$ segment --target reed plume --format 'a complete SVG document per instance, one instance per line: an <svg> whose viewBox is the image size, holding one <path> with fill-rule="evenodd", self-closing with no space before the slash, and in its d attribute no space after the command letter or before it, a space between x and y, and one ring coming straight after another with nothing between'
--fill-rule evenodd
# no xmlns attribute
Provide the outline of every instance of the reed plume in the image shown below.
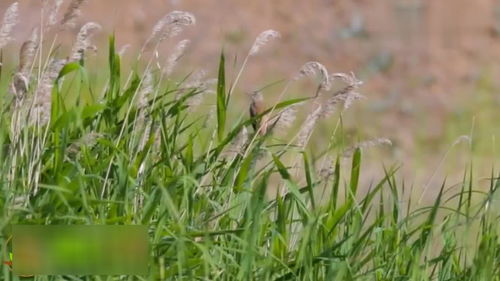
<svg viewBox="0 0 500 281"><path fill-rule="evenodd" d="M151 132L151 124L147 124L148 118L146 118L146 111L148 107L150 95L154 92L154 82L153 75L150 69L148 68L145 73L141 83L141 86L138 93L138 115L136 121L136 126L140 129L145 130L142 132L138 148L140 152L145 148Z"/></svg>
<svg viewBox="0 0 500 281"><path fill-rule="evenodd" d="M207 74L205 70L199 70L189 75L189 81L188 81L180 88L176 91L175 100L179 100L186 92L187 91L193 90L201 87L203 83L203 80L206 75Z"/></svg>
<svg viewBox="0 0 500 281"><path fill-rule="evenodd" d="M61 19L60 25L63 27L74 27L76 24L76 19L81 16L81 6L87 2L87 0L73 0L70 4L64 15L62 21Z"/></svg>
<svg viewBox="0 0 500 281"><path fill-rule="evenodd" d="M454 146L462 143L466 143L470 145L472 142L472 138L470 136L466 135L462 135L460 136L453 142L452 146Z"/></svg>
<svg viewBox="0 0 500 281"><path fill-rule="evenodd" d="M208 79L206 80L201 82L196 89L198 92L197 94L189 98L188 97L187 104L191 112L195 111L197 107L201 104L206 95L210 94L214 94L216 92L212 89L209 88L214 85L218 81L215 79Z"/></svg>
<svg viewBox="0 0 500 281"><path fill-rule="evenodd" d="M51 95L53 86L56 79L59 73L64 66L68 61L64 59L51 59L46 69L43 74L37 90L35 95L36 101L32 114L30 114L30 119L31 123L35 123L38 119L40 125L45 125L50 121L51 107Z"/></svg>
<svg viewBox="0 0 500 281"><path fill-rule="evenodd" d="M7 45L12 39L11 35L14 28L18 22L18 2L15 2L9 6L4 14L3 20L0 29L0 49L1 49Z"/></svg>
<svg viewBox="0 0 500 281"><path fill-rule="evenodd" d="M78 61L82 59L86 50L96 50L97 48L91 44L91 38L95 33L101 29L101 27L98 23L90 22L82 26L77 36L75 44L74 44L71 52L69 61Z"/></svg>
<svg viewBox="0 0 500 281"><path fill-rule="evenodd" d="M120 57L124 56L124 55L128 49L129 49L131 45L130 44L126 44L124 45L119 49L118 54Z"/></svg>
<svg viewBox="0 0 500 281"><path fill-rule="evenodd" d="M44 12L48 12L46 26L49 27L55 26L58 22L57 21L57 16L62 5L64 1L62 0L54 0L52 1L48 0L44 0L44 4L43 9ZM51 2L50 4L48 3Z"/></svg>
<svg viewBox="0 0 500 281"><path fill-rule="evenodd" d="M276 130L281 130L283 131L290 128L293 124L296 118L297 112L297 104L291 106L289 106L278 115L275 125Z"/></svg>
<svg viewBox="0 0 500 281"><path fill-rule="evenodd" d="M298 133L297 146L303 148L305 147L309 140L313 132L317 122L321 115L323 108L321 104L320 104L316 106L316 107L307 117L304 123Z"/></svg>
<svg viewBox="0 0 500 281"><path fill-rule="evenodd" d="M231 96L247 64L250 57L256 54L257 54L261 47L271 40L280 37L280 33L274 30L270 29L259 34L253 44L249 52L245 58L239 71L233 83L228 92L228 96Z"/></svg>
<svg viewBox="0 0 500 281"><path fill-rule="evenodd" d="M330 76L332 81L335 79L341 79L348 85L334 93L326 100L324 108L322 113L322 117L327 117L331 115L335 110L335 106L340 103L343 103L343 109L345 110L349 108L355 100L358 100L364 97L357 91L359 87L363 84L362 81L358 80L353 73L349 74L341 73L335 73Z"/></svg>
<svg viewBox="0 0 500 281"><path fill-rule="evenodd" d="M358 149L364 149L376 146L385 145L391 146L393 144L392 143L389 139L385 138L377 138L373 139L361 142L345 150L343 154L344 157L348 157L352 156L354 152Z"/></svg>
<svg viewBox="0 0 500 281"><path fill-rule="evenodd" d="M39 28L34 28L29 39L22 44L20 51L18 72L25 76L29 81L29 73L34 60L35 55L39 42L38 33L39 35Z"/></svg>
<svg viewBox="0 0 500 281"><path fill-rule="evenodd" d="M246 147L247 141L248 143L249 137L248 130L244 126L232 142L227 152L229 157L232 158L236 157L238 155L243 155Z"/></svg>
<svg viewBox="0 0 500 281"><path fill-rule="evenodd" d="M193 14L183 11L174 11L169 13L159 20L153 28L151 35L147 39L143 49L152 47L160 43L166 39L173 37L179 34L183 29L186 26L194 25L196 23L196 19Z"/></svg>
<svg viewBox="0 0 500 281"><path fill-rule="evenodd" d="M320 63L315 61L311 61L306 63L300 68L299 73L295 76L293 80L298 80L304 77L320 77L320 83L314 96L315 97L319 96L320 92L324 90L327 91L331 89L330 77L327 70L325 66Z"/></svg>
<svg viewBox="0 0 500 281"><path fill-rule="evenodd" d="M261 32L254 42L249 52L249 56L252 56L258 53L261 47L268 43L270 41L281 37L280 33L274 30L273 31L272 29Z"/></svg>
<svg viewBox="0 0 500 281"><path fill-rule="evenodd" d="M177 43L172 54L168 57L165 68L164 67L163 74L169 77L177 63L183 55L186 49L189 45L190 44L190 40L185 39Z"/></svg>
<svg viewBox="0 0 500 281"><path fill-rule="evenodd" d="M20 50L19 59L20 62L17 70L13 77L10 86L10 90L15 98L15 106L14 108L18 109L26 97L28 90L30 78L30 72L33 61L35 54L36 49L38 45L38 28L34 28L31 35L29 39L23 43Z"/></svg>
<svg viewBox="0 0 500 281"><path fill-rule="evenodd" d="M150 69L147 69L142 80L140 89L138 93L138 106L141 110L142 109L146 108L148 104L148 99L154 89L154 85L153 75Z"/></svg>

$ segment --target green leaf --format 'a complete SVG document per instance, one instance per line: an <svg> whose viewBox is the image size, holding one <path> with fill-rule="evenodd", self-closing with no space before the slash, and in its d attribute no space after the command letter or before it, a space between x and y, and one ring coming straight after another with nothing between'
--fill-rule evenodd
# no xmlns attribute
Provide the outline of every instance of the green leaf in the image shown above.
<svg viewBox="0 0 500 281"><path fill-rule="evenodd" d="M81 114L81 118L84 119L90 118L93 117L98 113L102 111L106 108L106 106L102 104L91 104L93 105L88 105L84 107Z"/></svg>
<svg viewBox="0 0 500 281"><path fill-rule="evenodd" d="M305 171L307 185L306 187L308 191L311 202L312 208L315 209L316 209L316 204L313 191L313 185L311 171L309 163L308 158L305 152L302 153L303 156Z"/></svg>
<svg viewBox="0 0 500 281"><path fill-rule="evenodd" d="M351 175L350 182L350 188L351 194L353 198L352 198L353 200L356 195L357 191L359 182L360 171L361 161L361 149L357 148L353 156Z"/></svg>
<svg viewBox="0 0 500 281"><path fill-rule="evenodd" d="M56 81L57 82L62 78L68 74L74 71L79 70L81 69L81 65L79 63L73 62L65 65L64 66L59 73L58 77Z"/></svg>
<svg viewBox="0 0 500 281"><path fill-rule="evenodd" d="M226 101L225 82L225 59L224 54L222 51L220 58L218 75L217 90L217 129L218 137L219 141L223 140L224 136L226 117L226 113L227 105Z"/></svg>
<svg viewBox="0 0 500 281"><path fill-rule="evenodd" d="M120 56L116 53L115 46L115 36L114 34L109 37L109 54L108 59L110 75L109 87L109 91L107 96L110 100L114 99L119 95L120 85Z"/></svg>

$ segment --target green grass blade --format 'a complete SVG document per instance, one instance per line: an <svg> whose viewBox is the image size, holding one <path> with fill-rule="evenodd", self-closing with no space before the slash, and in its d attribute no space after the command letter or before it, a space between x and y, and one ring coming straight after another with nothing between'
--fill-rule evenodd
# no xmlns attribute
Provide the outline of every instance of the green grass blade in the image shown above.
<svg viewBox="0 0 500 281"><path fill-rule="evenodd" d="M227 107L226 92L225 88L226 84L225 79L225 59L223 51L220 56L218 75L217 88L217 94L216 92L217 100L217 133L219 141L223 141L224 137L226 118L226 111Z"/></svg>

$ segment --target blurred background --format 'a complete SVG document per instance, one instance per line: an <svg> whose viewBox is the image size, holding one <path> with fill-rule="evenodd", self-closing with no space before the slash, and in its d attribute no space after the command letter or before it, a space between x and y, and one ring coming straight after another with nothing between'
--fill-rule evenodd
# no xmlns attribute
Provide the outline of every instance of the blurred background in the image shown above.
<svg viewBox="0 0 500 281"><path fill-rule="evenodd" d="M405 176L418 183L419 175L424 183L436 171L443 175L462 175L466 166L473 160L480 164L475 166L488 176L494 161L500 159L500 93L500 0L380 0L376 1L360 0L167 0L88 0L77 28L60 37L60 42L72 42L79 26L88 21L96 21L104 27L97 38L103 42L96 58L106 55L105 41L110 33L116 32L118 46L130 44L129 55L134 59L157 20L172 10L184 10L194 13L198 23L162 46L159 56L166 57L177 41L188 38L192 42L176 72L181 75L204 68L214 77L220 50L224 47L230 65L236 59L236 71L257 35L263 30L274 29L282 33L282 38L265 47L259 55L252 58L239 84L238 92L250 91L292 75L307 61L315 60L325 65L330 72L353 72L365 83L361 91L366 97L343 116L345 130L353 143L378 136L393 140L393 147L379 152L370 152L377 163L404 163ZM16 28L17 45L28 37L33 27L39 21L41 1L20 0L21 24ZM326 131L337 123L323 123L316 133L320 135L324 132L325 138L316 138L319 143L330 134ZM460 135L472 135L472 146L461 144L453 145ZM294 89L296 96L310 95L315 89L306 86ZM266 97L277 95L283 85L279 85L266 92ZM2 13L13 1L1 0L0 7Z"/></svg>

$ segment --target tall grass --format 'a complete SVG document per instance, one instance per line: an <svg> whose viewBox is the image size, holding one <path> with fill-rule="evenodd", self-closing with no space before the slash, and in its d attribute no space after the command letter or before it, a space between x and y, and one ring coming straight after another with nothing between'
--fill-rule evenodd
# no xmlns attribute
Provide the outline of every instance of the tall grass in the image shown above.
<svg viewBox="0 0 500 281"><path fill-rule="evenodd" d="M96 70L85 67L86 55L93 49L88 31L98 25L84 25L68 59L60 59L52 47L57 43L57 34L50 43L41 22L36 46L28 67L13 70L9 101L2 104L0 130L0 242L3 260L10 259L10 224L143 224L149 227L151 251L149 276L127 277L123 279L172 280L500 280L500 257L498 193L500 186L499 174L493 169L486 190L480 188L471 170L464 173L463 182L458 186L451 185L431 186L438 192L434 202L425 206L415 204L413 188L396 181L397 168L389 168L370 186L362 186L362 150L372 145L391 143L385 139L376 139L346 148L343 144L331 140L327 153L318 157L307 152L307 145L317 122L335 111L347 109L351 102L361 97L357 92L361 84L353 75L331 74L318 62L306 63L296 76L289 80L277 103L236 120L228 118L230 112L242 112L231 101L237 90L236 81L244 76L244 64L275 34L255 43L232 84L227 79L225 55L221 53L213 97L210 82L194 75L178 82L170 76L181 54L169 60L166 69L156 67L158 59L154 54L160 43L194 22L191 14L175 11L161 20L131 68L123 70L120 53L116 51L114 35L109 38L106 85L98 89L89 74ZM318 86L309 97L282 101L293 82L305 76L319 77ZM277 127L293 130L294 111L299 107L310 112L289 141L279 141ZM37 280L60 280L120 279L116 277L58 277L36 276ZM83 1L74 1L62 22L73 22ZM19 280L7 265L1 264L2 280ZM215 106L215 110L206 112L197 107L201 99ZM340 79L346 85L339 91L332 91L331 83ZM351 157L351 165L341 166L341 157ZM1 80L10 81L12 76L3 70ZM41 51L44 44L49 46L50 52ZM342 130L334 129L332 135L342 134Z"/></svg>

